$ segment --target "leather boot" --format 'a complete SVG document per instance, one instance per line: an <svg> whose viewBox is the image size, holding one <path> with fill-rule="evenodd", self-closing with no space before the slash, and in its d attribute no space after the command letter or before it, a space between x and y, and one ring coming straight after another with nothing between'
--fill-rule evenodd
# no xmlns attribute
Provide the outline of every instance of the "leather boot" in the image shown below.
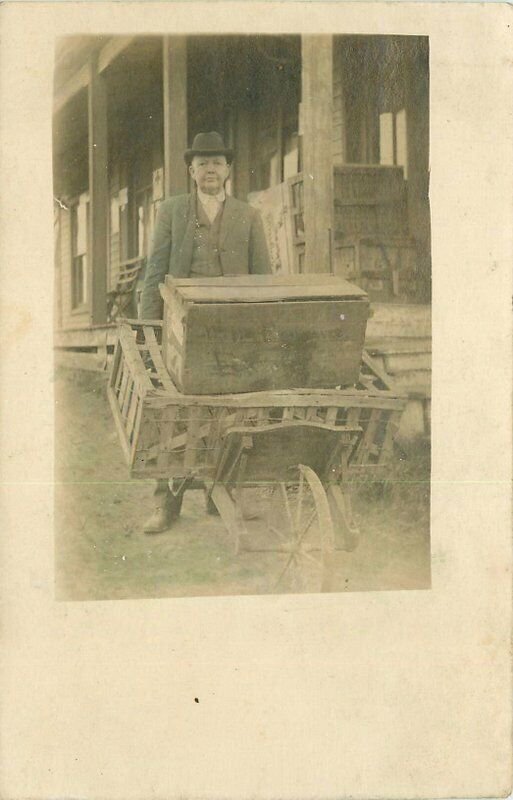
<svg viewBox="0 0 513 800"><path fill-rule="evenodd" d="M167 481L158 481L154 496L155 505L154 510L150 517L143 526L144 533L149 534L154 534L162 532L170 528L172 523L177 517L176 511L173 501L173 496L169 488Z"/></svg>

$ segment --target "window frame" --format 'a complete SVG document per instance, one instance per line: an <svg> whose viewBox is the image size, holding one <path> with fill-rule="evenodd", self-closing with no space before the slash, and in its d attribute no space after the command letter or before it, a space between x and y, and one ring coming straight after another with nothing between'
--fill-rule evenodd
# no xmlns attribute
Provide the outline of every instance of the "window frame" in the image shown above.
<svg viewBox="0 0 513 800"><path fill-rule="evenodd" d="M90 310L89 287L89 237L90 215L90 201L88 192L84 192L79 195L71 199L69 203L70 221L70 305L72 314L80 314ZM77 236L77 217L80 201L85 195L86 215L86 247L85 252L77 254L76 250ZM77 271L78 259L80 259L81 281L81 293L78 297L77 290Z"/></svg>

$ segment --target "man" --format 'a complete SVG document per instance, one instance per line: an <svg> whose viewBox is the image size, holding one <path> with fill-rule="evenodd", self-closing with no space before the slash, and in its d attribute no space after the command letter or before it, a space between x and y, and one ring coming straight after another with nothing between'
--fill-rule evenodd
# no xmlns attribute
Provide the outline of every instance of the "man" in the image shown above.
<svg viewBox="0 0 513 800"><path fill-rule="evenodd" d="M219 132L197 133L190 149L185 152L185 161L195 185L192 193L173 197L164 201L159 208L153 240L153 249L148 265L141 298L140 317L144 319L161 319L163 314L163 304L158 285L163 282L166 274L178 277L214 277L247 274L264 274L272 272L262 223L258 210L227 195L225 185L231 170L233 151L226 147ZM145 533L157 533L167 529L179 513L181 498L173 495L166 480L157 481L154 512L144 527Z"/></svg>

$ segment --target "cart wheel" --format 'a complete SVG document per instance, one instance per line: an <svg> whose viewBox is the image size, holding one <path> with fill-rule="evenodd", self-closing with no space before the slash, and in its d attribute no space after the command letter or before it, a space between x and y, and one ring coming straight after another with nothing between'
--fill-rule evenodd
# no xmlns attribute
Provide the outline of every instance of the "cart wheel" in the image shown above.
<svg viewBox="0 0 513 800"><path fill-rule="evenodd" d="M275 548L284 554L276 585L277 590L285 588L291 591L316 592L329 591L331 587L331 576L333 556L335 548L335 538L330 508L324 487L315 472L309 466L299 465L298 481L291 483L280 483L275 487L268 520L268 528L280 544Z"/></svg>

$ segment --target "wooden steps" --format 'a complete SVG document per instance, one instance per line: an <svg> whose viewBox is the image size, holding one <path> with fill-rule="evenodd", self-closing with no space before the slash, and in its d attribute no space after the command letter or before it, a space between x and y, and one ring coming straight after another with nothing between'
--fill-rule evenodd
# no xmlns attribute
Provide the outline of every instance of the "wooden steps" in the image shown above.
<svg viewBox="0 0 513 800"><path fill-rule="evenodd" d="M431 400L431 365L432 357L431 334L431 307L426 305L392 304L372 304L372 317L368 320L365 346L368 351L390 377L396 390L407 393L409 400L402 417L399 432L399 438L406 440L429 435L430 428Z"/></svg>

